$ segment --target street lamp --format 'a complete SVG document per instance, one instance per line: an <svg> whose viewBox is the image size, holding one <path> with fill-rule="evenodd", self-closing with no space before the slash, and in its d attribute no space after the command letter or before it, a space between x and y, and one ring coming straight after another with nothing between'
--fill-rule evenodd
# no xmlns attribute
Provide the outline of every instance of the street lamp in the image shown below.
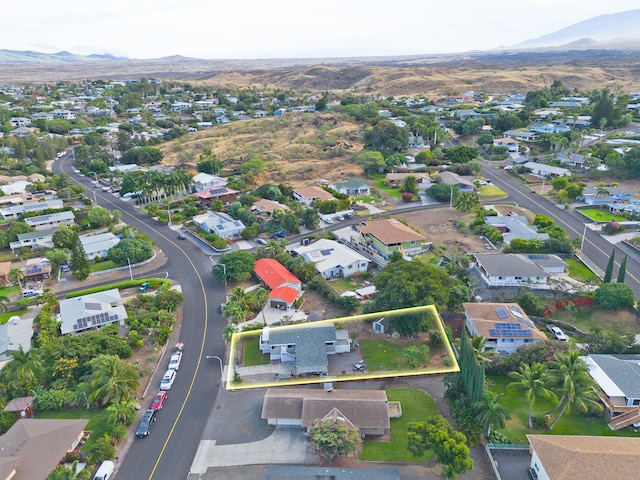
<svg viewBox="0 0 640 480"><path fill-rule="evenodd" d="M96 193L95 189L93 192L94 198L94 202L96 206L98 205Z"/></svg>
<svg viewBox="0 0 640 480"><path fill-rule="evenodd" d="M133 281L132 269L131 265L130 260L128 257L127 260L129 269L130 277L131 281Z"/></svg>
<svg viewBox="0 0 640 480"><path fill-rule="evenodd" d="M581 244L580 251L583 252L583 250L585 239L587 227L587 224L584 225L584 230L583 232Z"/></svg>
<svg viewBox="0 0 640 480"><path fill-rule="evenodd" d="M225 264L219 263L217 263L213 260L212 255L209 258L215 268L217 266L222 266L223 270L224 278L224 283L226 287L227 285L227 279L226 268Z"/></svg>
<svg viewBox="0 0 640 480"><path fill-rule="evenodd" d="M221 374L220 382L223 383L224 373L223 363L221 358L217 356L213 355L208 355L207 354L206 359L210 359L214 358L218 360L220 366L220 370Z"/></svg>
<svg viewBox="0 0 640 480"><path fill-rule="evenodd" d="M452 207L453 195L453 186L451 186L450 189L450 209L454 208Z"/></svg>

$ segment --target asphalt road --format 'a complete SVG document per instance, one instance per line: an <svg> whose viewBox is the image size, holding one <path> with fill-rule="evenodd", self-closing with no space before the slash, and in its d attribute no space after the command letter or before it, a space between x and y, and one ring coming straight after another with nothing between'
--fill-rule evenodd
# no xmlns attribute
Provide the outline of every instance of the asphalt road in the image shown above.
<svg viewBox="0 0 640 480"><path fill-rule="evenodd" d="M521 185L510 175L501 169L497 170L494 166L484 163L482 170L483 175L492 180L494 184L509 195L509 200L524 208L528 209L534 213L549 216L560 226L564 229L571 238L580 238L584 237L583 252L592 262L605 272L611 253L615 248L616 254L614 273L614 279L621 261L627 254L626 283L634 292L636 297L640 297L640 264L638 260L640 256L633 250L624 246L615 246L603 238L597 233L585 227L586 220L574 211L561 209L545 198L535 193L531 193L531 189ZM551 189L551 185L546 185L547 189ZM536 187L538 192L540 187Z"/></svg>
<svg viewBox="0 0 640 480"><path fill-rule="evenodd" d="M178 240L177 233L152 219L135 207L134 202L126 202L92 186L90 178L79 176L73 173L70 163L71 159L66 156L52 165L55 173L63 171L75 182L85 187L90 198L95 194L99 205L112 210L121 210L123 222L137 228L139 232L153 238L156 244L169 258L163 269L170 273L170 277L180 284L186 299L183 306L183 318L179 339L186 346L183 358L175 383L169 392L168 399L149 436L143 439L135 439L118 470L117 478L129 480L136 479L184 480L187 475L220 384L220 370L216 359L205 359L206 355L216 355L224 360L225 348L222 332L225 322L219 312L219 305L225 298L224 287L210 275L211 262L193 242ZM147 397L141 403L145 409L152 401L157 389L150 388ZM162 365L158 370L160 377L164 370Z"/></svg>

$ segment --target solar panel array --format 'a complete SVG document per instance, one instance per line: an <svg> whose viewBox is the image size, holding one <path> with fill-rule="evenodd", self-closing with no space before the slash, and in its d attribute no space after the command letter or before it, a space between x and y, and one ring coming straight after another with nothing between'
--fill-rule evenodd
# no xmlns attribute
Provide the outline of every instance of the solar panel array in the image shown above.
<svg viewBox="0 0 640 480"><path fill-rule="evenodd" d="M498 315L500 319L504 319L508 318L509 315L508 314L504 307L499 307L495 310Z"/></svg>
<svg viewBox="0 0 640 480"><path fill-rule="evenodd" d="M106 312L102 312L102 313L78 319L76 324L73 327L74 331L79 331L102 326L106 324L111 323L118 321L118 316L115 314L111 314Z"/></svg>
<svg viewBox="0 0 640 480"><path fill-rule="evenodd" d="M520 323L496 323L496 329L490 329L490 335L493 337L532 337L532 331L527 329L523 329Z"/></svg>

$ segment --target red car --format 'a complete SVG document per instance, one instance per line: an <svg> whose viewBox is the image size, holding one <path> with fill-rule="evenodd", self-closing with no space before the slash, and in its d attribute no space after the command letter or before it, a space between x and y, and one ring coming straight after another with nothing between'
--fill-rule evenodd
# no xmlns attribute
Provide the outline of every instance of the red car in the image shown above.
<svg viewBox="0 0 640 480"><path fill-rule="evenodd" d="M158 411L162 409L165 402L167 398L168 394L166 391L159 391L155 397L155 398L151 406L151 409Z"/></svg>

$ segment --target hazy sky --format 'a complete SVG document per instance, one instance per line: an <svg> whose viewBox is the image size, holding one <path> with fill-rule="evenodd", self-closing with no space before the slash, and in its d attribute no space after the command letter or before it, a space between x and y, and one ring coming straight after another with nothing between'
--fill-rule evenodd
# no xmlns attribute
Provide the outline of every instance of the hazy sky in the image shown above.
<svg viewBox="0 0 640 480"><path fill-rule="evenodd" d="M464 52L512 45L553 32L577 22L599 15L616 13L638 8L638 0L539 0L533 1L515 0L185 0L20 0L4 1L0 11L0 49L32 50L50 53L64 50L79 54L106 53L133 58L153 58L176 55L210 59L250 58L340 57Z"/></svg>

